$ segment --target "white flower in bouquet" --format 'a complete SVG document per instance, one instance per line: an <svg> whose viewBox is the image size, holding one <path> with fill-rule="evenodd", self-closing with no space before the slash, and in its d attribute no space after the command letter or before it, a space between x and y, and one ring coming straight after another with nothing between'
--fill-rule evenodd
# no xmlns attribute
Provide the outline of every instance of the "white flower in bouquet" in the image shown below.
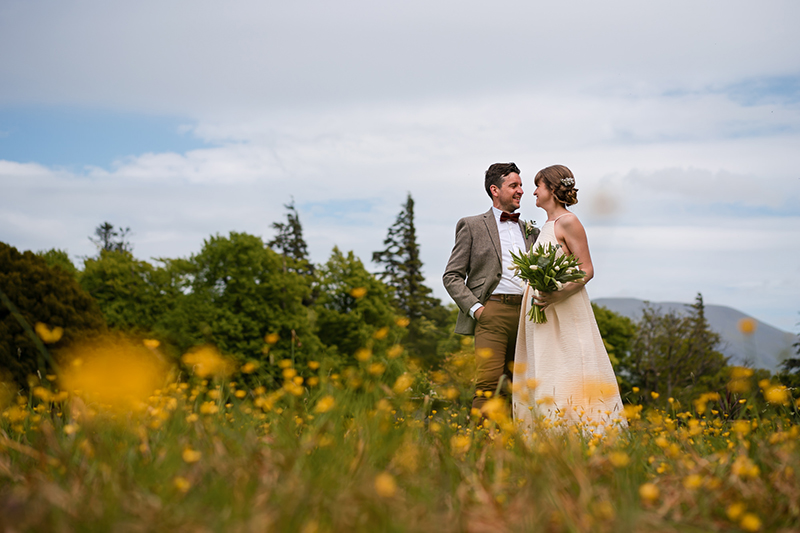
<svg viewBox="0 0 800 533"><path fill-rule="evenodd" d="M547 244L547 246L540 245L524 253L517 254L511 253L513 263L517 276L529 283L534 291L545 292L553 292L562 289L565 283L582 280L587 273L579 269L580 263L574 255L557 254L562 245ZM529 319L537 323L546 323L547 319L543 310L532 301L531 309L528 314Z"/></svg>

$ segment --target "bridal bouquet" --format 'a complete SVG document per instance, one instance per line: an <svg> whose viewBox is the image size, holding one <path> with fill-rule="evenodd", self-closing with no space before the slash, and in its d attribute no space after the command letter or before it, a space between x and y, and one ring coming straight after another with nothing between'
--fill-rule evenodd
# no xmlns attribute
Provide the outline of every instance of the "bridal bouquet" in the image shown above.
<svg viewBox="0 0 800 533"><path fill-rule="evenodd" d="M542 245L530 249L527 253L522 252L518 255L511 252L513 264L512 268L521 279L528 282L534 290L542 292L553 292L561 289L564 283L580 280L587 274L579 268L580 264L577 258L573 255L557 254L560 244L555 245L548 243L546 247ZM528 314L529 319L536 323L546 323L547 319L543 310L532 301L531 309Z"/></svg>

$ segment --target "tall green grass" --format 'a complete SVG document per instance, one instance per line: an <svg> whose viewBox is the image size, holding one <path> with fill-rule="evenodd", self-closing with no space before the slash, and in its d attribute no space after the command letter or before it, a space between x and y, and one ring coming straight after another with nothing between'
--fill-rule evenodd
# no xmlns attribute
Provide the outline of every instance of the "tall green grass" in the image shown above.
<svg viewBox="0 0 800 533"><path fill-rule="evenodd" d="M595 436L579 428L539 429L526 435L517 430L503 401L484 415L471 411L471 354L468 349L450 358L443 369L426 373L395 349L385 353L362 352L345 367L324 361L299 368L286 361L279 362L284 384L267 389L267 374L252 364L235 372L226 364L168 368L157 391L115 405L113 396L93 397L90 383L126 379L126 375L91 376L80 391L59 389L46 378L34 384L29 395L9 398L0 418L0 526L5 531L488 531L800 531L800 458L797 407L786 392L767 383L737 385L742 403L734 418L713 394L699 399L692 409L646 410L631 404L626 409L630 428Z"/></svg>

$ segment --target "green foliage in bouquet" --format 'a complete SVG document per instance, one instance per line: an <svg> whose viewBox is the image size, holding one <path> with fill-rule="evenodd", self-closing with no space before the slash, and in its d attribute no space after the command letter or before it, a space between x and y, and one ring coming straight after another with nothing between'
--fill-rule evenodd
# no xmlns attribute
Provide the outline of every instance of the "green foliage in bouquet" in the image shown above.
<svg viewBox="0 0 800 533"><path fill-rule="evenodd" d="M562 245L548 243L546 247L542 245L532 248L526 253L515 254L511 252L512 259L517 276L529 283L534 290L542 292L554 292L561 289L565 283L583 279L587 273L579 269L580 263L575 255L557 254ZM535 323L546 323L547 319L543 310L533 301L527 317Z"/></svg>

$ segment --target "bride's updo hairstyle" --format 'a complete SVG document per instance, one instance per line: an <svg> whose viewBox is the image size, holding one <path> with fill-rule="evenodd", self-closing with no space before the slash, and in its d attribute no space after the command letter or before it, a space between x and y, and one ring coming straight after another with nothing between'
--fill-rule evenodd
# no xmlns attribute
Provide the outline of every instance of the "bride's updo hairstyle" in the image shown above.
<svg viewBox="0 0 800 533"><path fill-rule="evenodd" d="M566 167L562 165L555 165L539 170L534 179L534 183L537 187L543 179L548 189L553 193L555 199L566 206L570 206L578 203L577 194L578 190L575 186L575 179L573 173Z"/></svg>

